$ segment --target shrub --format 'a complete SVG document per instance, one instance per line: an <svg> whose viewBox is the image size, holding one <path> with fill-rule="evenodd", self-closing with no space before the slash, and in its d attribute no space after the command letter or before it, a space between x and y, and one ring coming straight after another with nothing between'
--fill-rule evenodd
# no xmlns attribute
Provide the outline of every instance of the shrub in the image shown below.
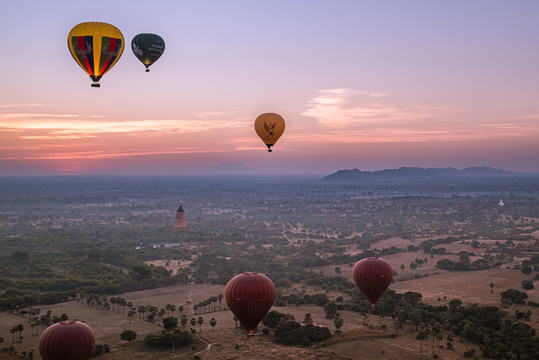
<svg viewBox="0 0 539 360"><path fill-rule="evenodd" d="M525 280L521 282L523 289L529 290L534 289L533 281L529 280Z"/></svg>

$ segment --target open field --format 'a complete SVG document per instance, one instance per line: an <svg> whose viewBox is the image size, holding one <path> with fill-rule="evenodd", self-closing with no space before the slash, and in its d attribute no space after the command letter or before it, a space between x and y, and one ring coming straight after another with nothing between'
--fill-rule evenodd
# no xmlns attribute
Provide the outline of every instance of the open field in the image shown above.
<svg viewBox="0 0 539 360"><path fill-rule="evenodd" d="M212 296L224 293L224 285L191 285L170 287L120 294L135 305L153 305L163 309L166 304L183 305L188 318L202 316L204 320L198 344L194 350L188 349L172 354L167 352L167 358L175 359L192 358L193 351L208 359L248 359L257 353L257 358L314 359L363 359L367 357L390 359L426 359L426 354L418 352L426 345L421 345L407 324L395 338L390 337L395 331L390 317L380 318L374 315L362 316L353 312L341 311L341 316L345 321L340 334L320 345L309 347L286 347L272 343L271 337L261 336L247 338L243 330L235 327L232 312L225 310L226 302L222 302L222 310L195 315L191 306ZM430 274L419 279L394 282L390 287L398 292L415 291L423 293L423 300L435 304L447 303L450 299L459 298L465 303L476 303L500 306L500 292L509 288L520 288L520 282L524 279L531 279L533 275L524 275L519 270L503 269L463 272L448 272L435 270L434 263L448 255L436 255L414 273ZM51 309L53 315L68 314L71 319L83 320L92 327L96 335L96 343L109 345L112 351L101 358L106 359L161 359L165 352L145 348L140 341L149 334L157 334L163 329L156 324L151 324L141 320L138 314L129 321L126 315L89 306L82 302L69 302L42 307L42 313ZM23 344L13 344L18 352L35 350L35 359L41 359L37 353L39 337L31 335L27 319L4 311L0 316L0 334L8 346L12 344L9 330L14 326L21 323L25 326ZM326 319L323 308L315 306L273 307L279 312L292 314L297 322L301 322L307 313L311 314L313 321L334 330L333 321ZM456 350L435 349L446 359L458 359L465 349L466 344L455 341ZM400 263L408 263L421 254L401 253L386 257L395 268ZM128 344L121 340L119 334L126 329L135 330L138 335L137 341ZM534 309L520 306L519 309L531 309L533 314L529 324L538 329L539 317ZM539 288L528 292L529 300L539 302ZM343 265L341 275L351 279L351 267ZM216 317L217 325L213 331L209 324L211 317ZM490 293L489 281L495 282L494 293ZM9 355L0 353L0 359L10 359ZM320 268L327 272L334 271L334 267ZM512 306L508 313L515 312ZM180 316L177 310L173 316ZM197 334L200 327L196 324ZM380 325L385 324L385 331ZM39 328L40 333L45 329Z"/></svg>

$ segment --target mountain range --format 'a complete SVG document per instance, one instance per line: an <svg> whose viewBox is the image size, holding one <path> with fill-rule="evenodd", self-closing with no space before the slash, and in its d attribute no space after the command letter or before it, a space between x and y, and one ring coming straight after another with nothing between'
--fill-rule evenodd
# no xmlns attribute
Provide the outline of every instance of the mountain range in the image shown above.
<svg viewBox="0 0 539 360"><path fill-rule="evenodd" d="M340 170L334 173L324 177L320 180L331 182L343 182L347 183L368 182L384 182L407 181L433 181L454 178L508 177L517 176L521 174L501 169L496 169L489 167L470 167L459 170L451 167L445 168L402 167L397 169L388 169L376 171L363 171L356 169L351 169Z"/></svg>

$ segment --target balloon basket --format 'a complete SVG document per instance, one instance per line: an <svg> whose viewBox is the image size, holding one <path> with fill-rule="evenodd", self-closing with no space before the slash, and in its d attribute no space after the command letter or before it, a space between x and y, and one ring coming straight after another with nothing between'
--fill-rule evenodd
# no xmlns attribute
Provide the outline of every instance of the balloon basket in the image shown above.
<svg viewBox="0 0 539 360"><path fill-rule="evenodd" d="M92 82L91 87L95 87L99 88L100 86L100 84L98 83L93 83Z"/></svg>
<svg viewBox="0 0 539 360"><path fill-rule="evenodd" d="M145 72L150 72L150 69L146 69Z"/></svg>

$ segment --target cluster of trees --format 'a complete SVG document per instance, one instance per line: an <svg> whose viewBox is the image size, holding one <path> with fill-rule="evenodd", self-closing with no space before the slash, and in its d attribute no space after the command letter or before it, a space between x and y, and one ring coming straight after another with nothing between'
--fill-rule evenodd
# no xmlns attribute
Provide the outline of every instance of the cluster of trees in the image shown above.
<svg viewBox="0 0 539 360"><path fill-rule="evenodd" d="M174 345L175 348L187 346L193 344L193 336L189 332L181 330L176 330L172 331L164 331L158 335L148 335L144 340L144 342L147 346L165 349L172 349Z"/></svg>
<svg viewBox="0 0 539 360"><path fill-rule="evenodd" d="M517 320L529 318L528 313L521 314L516 313L514 319L508 318L508 314L495 306L483 306L475 304L464 306L461 300L455 299L449 301L448 305L433 306L420 302L421 294L413 292L398 294L388 289L377 303L375 312L381 315L393 317L396 331L403 328L406 324L410 324L410 330L418 332L417 337L420 342L426 340L427 347L430 341L433 354L445 337L447 348L451 349L454 340L457 336L463 341L472 341L481 345L482 356L498 359L516 358L521 359L533 359L539 357L539 338L535 334L535 330L529 325ZM351 301L336 306L354 311L365 312L369 307L368 302L362 296L358 296ZM511 289L503 293L502 298L517 303L528 296L525 293Z"/></svg>
<svg viewBox="0 0 539 360"><path fill-rule="evenodd" d="M2 348L1 351L3 352L10 353L14 355L17 355L18 353L16 349L12 344L11 346ZM29 351L23 351L22 350L21 355L26 358L27 357L31 360L33 359L34 355L34 351L33 349ZM2 343L2 339L0 336L0 343Z"/></svg>
<svg viewBox="0 0 539 360"><path fill-rule="evenodd" d="M291 320L292 321L287 321L277 327L274 332L274 342L286 345L296 345L309 346L313 344L327 339L331 337L331 331L326 327L321 327L310 324L302 326L302 325L295 321Z"/></svg>
<svg viewBox="0 0 539 360"><path fill-rule="evenodd" d="M331 337L331 333L327 327L319 326L311 324L302 325L295 321L294 317L290 315L286 315L272 309L261 322L268 328L274 330L273 340L277 343L288 345L298 345L309 346L313 343L327 339ZM344 322L341 318L335 322L338 330Z"/></svg>
<svg viewBox="0 0 539 360"><path fill-rule="evenodd" d="M210 312L213 312L218 311L216 308L217 301L219 304L219 311L223 310L222 309L222 301L224 297L223 294L220 294L216 296L212 296L205 300L200 302L197 304L193 305L193 309L196 316L198 311L199 314Z"/></svg>

